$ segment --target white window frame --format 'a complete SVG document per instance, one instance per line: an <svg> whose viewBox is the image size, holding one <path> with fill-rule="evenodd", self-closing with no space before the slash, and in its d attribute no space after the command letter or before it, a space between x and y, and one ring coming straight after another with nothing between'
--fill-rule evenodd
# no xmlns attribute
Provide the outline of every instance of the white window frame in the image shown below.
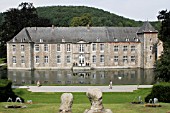
<svg viewBox="0 0 170 113"><path fill-rule="evenodd" d="M60 44L57 44L57 51L61 51L61 49Z"/></svg>
<svg viewBox="0 0 170 113"><path fill-rule="evenodd" d="M67 46L67 52L70 52L71 50L70 44L65 45Z"/></svg>
<svg viewBox="0 0 170 113"><path fill-rule="evenodd" d="M136 58L135 60L135 56L131 56L131 62L135 62Z"/></svg>
<svg viewBox="0 0 170 113"><path fill-rule="evenodd" d="M100 51L104 51L104 44L100 44Z"/></svg>
<svg viewBox="0 0 170 113"><path fill-rule="evenodd" d="M71 57L70 56L66 56L67 63L71 63Z"/></svg>
<svg viewBox="0 0 170 113"><path fill-rule="evenodd" d="M38 52L40 51L40 48L38 44L37 44L33 47L35 47L35 51Z"/></svg>
<svg viewBox="0 0 170 113"><path fill-rule="evenodd" d="M16 56L13 56L12 59L12 63L16 63Z"/></svg>
<svg viewBox="0 0 170 113"><path fill-rule="evenodd" d="M44 63L48 63L48 56L44 56Z"/></svg>
<svg viewBox="0 0 170 113"><path fill-rule="evenodd" d="M47 53L48 49L48 44L44 44L44 51L46 51Z"/></svg>
<svg viewBox="0 0 170 113"><path fill-rule="evenodd" d="M21 56L21 62L22 64L25 63L25 59L24 56Z"/></svg>
<svg viewBox="0 0 170 113"><path fill-rule="evenodd" d="M85 45L81 44L79 46L79 52L84 52L84 46Z"/></svg>
<svg viewBox="0 0 170 113"><path fill-rule="evenodd" d="M135 51L136 47L135 46L131 46L131 51Z"/></svg>
<svg viewBox="0 0 170 113"><path fill-rule="evenodd" d="M25 50L24 45L21 45L21 52L24 52Z"/></svg>
<svg viewBox="0 0 170 113"><path fill-rule="evenodd" d="M127 51L128 50L128 46L123 46L123 51Z"/></svg>
<svg viewBox="0 0 170 113"><path fill-rule="evenodd" d="M12 51L15 52L16 52L16 45L12 45Z"/></svg>
<svg viewBox="0 0 170 113"><path fill-rule="evenodd" d="M128 57L127 56L123 56L123 62L128 62Z"/></svg>
<svg viewBox="0 0 170 113"><path fill-rule="evenodd" d="M92 63L96 63L96 55L93 55L92 58Z"/></svg>
<svg viewBox="0 0 170 113"><path fill-rule="evenodd" d="M39 56L35 56L35 63L39 63L40 57Z"/></svg>
<svg viewBox="0 0 170 113"><path fill-rule="evenodd" d="M96 44L93 43L92 46L92 51L96 51Z"/></svg>
<svg viewBox="0 0 170 113"><path fill-rule="evenodd" d="M100 55L100 63L104 63L104 55Z"/></svg>
<svg viewBox="0 0 170 113"><path fill-rule="evenodd" d="M114 62L118 62L118 58L120 58L118 56L114 56Z"/></svg>
<svg viewBox="0 0 170 113"><path fill-rule="evenodd" d="M57 55L57 64L60 64L61 62L61 56L59 55Z"/></svg>
<svg viewBox="0 0 170 113"><path fill-rule="evenodd" d="M119 46L114 46L114 50L116 53L119 49Z"/></svg>
<svg viewBox="0 0 170 113"><path fill-rule="evenodd" d="M150 51L152 51L153 47L154 46L150 46Z"/></svg>

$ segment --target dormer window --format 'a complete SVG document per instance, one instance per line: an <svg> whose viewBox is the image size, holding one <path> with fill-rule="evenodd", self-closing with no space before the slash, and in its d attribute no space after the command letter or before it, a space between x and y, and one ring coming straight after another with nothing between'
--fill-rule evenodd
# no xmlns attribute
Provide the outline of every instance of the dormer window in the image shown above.
<svg viewBox="0 0 170 113"><path fill-rule="evenodd" d="M138 38L134 38L134 39L137 43L139 40Z"/></svg>
<svg viewBox="0 0 170 113"><path fill-rule="evenodd" d="M126 41L129 41L128 37L127 39L126 37Z"/></svg>
<svg viewBox="0 0 170 113"><path fill-rule="evenodd" d="M25 38L23 38L22 37L21 42L24 42L25 40Z"/></svg>
<svg viewBox="0 0 170 113"><path fill-rule="evenodd" d="M17 38L15 36L13 39L13 42L17 41Z"/></svg>
<svg viewBox="0 0 170 113"><path fill-rule="evenodd" d="M43 39L40 39L40 42L43 42Z"/></svg>
<svg viewBox="0 0 170 113"><path fill-rule="evenodd" d="M99 42L100 40L99 36L98 38L97 36L96 41Z"/></svg>
<svg viewBox="0 0 170 113"><path fill-rule="evenodd" d="M65 40L66 39L62 38L62 42L65 42Z"/></svg>
<svg viewBox="0 0 170 113"><path fill-rule="evenodd" d="M114 41L117 42L119 40L116 38L114 38Z"/></svg>

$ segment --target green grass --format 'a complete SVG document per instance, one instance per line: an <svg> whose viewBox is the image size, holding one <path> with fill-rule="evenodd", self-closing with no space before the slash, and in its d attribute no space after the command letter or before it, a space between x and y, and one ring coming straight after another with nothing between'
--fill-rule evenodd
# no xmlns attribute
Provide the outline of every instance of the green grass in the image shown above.
<svg viewBox="0 0 170 113"><path fill-rule="evenodd" d="M151 89L141 89L131 93L103 93L103 103L104 107L112 110L113 112L114 113L165 113L169 111L170 111L170 104L168 103L161 103L162 107L158 108L154 108L144 107L144 105L143 104L137 105L131 104L135 97L141 96L143 100L146 95L150 93ZM63 93L35 93L29 92L25 89L15 89L14 92L18 95L25 99L25 101L30 100L34 101L33 102L33 104L24 104L27 105L27 108L19 109L4 109L6 108L2 107L8 104L13 104L11 103L0 103L0 113L57 113L60 105L60 98L62 94ZM86 109L90 108L90 103L85 93L72 93L74 97L74 99L72 109L72 113L83 113L85 110Z"/></svg>

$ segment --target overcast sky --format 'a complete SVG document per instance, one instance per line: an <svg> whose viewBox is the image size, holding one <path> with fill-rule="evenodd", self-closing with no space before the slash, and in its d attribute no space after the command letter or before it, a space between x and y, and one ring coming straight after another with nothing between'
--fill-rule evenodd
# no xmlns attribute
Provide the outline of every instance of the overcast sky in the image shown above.
<svg viewBox="0 0 170 113"><path fill-rule="evenodd" d="M152 21L156 21L157 19L158 12L161 10L166 9L170 10L170 0L24 0L0 0L0 12L3 12L9 9L10 8L17 8L18 5L22 2L32 2L35 7L44 6L52 6L63 5L70 6L68 5L75 6L88 6L97 8L102 9L109 12L114 13L118 15L123 16L127 18L133 19L138 21L139 20L145 21L147 20Z"/></svg>

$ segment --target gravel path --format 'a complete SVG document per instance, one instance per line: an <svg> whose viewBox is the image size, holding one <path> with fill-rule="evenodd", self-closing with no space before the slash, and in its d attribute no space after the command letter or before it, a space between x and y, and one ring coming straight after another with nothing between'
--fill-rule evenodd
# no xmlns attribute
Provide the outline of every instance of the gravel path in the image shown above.
<svg viewBox="0 0 170 113"><path fill-rule="evenodd" d="M26 88L29 90L27 91L36 92L87 92L89 88L97 88L101 89L102 92L133 92L133 91L138 89L139 88L152 88L152 85L120 85L118 86L113 86L112 89L109 89L109 86L43 86L39 87L35 86L13 86L13 88Z"/></svg>

